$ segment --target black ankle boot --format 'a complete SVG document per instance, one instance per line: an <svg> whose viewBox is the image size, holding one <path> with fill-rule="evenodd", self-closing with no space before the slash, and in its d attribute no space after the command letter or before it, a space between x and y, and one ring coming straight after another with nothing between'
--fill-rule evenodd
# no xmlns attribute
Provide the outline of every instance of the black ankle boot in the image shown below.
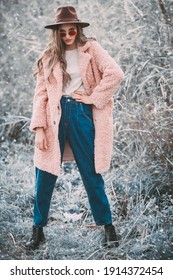
<svg viewBox="0 0 173 280"><path fill-rule="evenodd" d="M109 246L113 245L117 247L119 246L117 235L115 231L115 227L111 224L107 225L105 225L105 240L104 245Z"/></svg>
<svg viewBox="0 0 173 280"><path fill-rule="evenodd" d="M43 242L45 239L43 231L43 230L42 226L41 228L36 228L38 227L33 226L33 230L31 240L26 244L26 248L29 250L34 250L38 248L39 244Z"/></svg>

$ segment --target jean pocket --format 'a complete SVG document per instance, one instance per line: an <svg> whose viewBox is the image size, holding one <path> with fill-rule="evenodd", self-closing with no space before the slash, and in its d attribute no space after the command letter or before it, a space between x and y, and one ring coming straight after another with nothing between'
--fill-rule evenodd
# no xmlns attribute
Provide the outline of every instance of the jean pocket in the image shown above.
<svg viewBox="0 0 173 280"><path fill-rule="evenodd" d="M87 104L81 103L80 102L81 111L83 116L91 121L93 121L92 106Z"/></svg>

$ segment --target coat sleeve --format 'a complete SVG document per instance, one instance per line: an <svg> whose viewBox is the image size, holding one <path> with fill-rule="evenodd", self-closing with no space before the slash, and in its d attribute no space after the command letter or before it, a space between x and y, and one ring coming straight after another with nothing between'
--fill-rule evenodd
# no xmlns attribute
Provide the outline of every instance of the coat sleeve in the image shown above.
<svg viewBox="0 0 173 280"><path fill-rule="evenodd" d="M89 97L91 101L91 103L95 105L96 107L100 109L104 107L106 105L113 95L118 88L121 82L124 78L124 74L121 68L120 67L108 53L107 51L102 48L98 42L94 41L92 44L93 53L94 61L102 77L99 84L95 87L92 93Z"/></svg>
<svg viewBox="0 0 173 280"><path fill-rule="evenodd" d="M33 109L31 121L29 129L34 132L37 127L43 127L45 130L47 126L46 109L47 101L48 99L47 92L44 75L43 68L37 75L37 80L36 84L34 97L33 102Z"/></svg>

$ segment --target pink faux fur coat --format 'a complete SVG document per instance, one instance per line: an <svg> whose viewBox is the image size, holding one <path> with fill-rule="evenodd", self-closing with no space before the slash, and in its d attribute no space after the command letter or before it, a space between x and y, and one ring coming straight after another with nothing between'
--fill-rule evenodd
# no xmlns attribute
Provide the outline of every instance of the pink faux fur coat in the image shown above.
<svg viewBox="0 0 173 280"><path fill-rule="evenodd" d="M93 104L93 117L95 128L95 169L98 174L106 171L109 169L111 160L113 136L113 117L112 113L113 105L113 96L124 76L123 71L100 45L97 41L89 41L83 46L79 46L78 49L80 70L84 86ZM47 57L43 61L43 70L37 77L37 81L33 103L33 112L30 126L30 130L34 131L36 127L44 127L47 136L48 144L48 148L46 151L42 151L35 147L34 160L34 165L40 169L58 176L60 173L61 160L60 149L58 138L58 127L61 116L61 110L60 101L62 94L62 71L59 62L55 65L49 82L45 79L45 75L47 68ZM67 141L63 159L63 161L70 161L74 160L72 151Z"/></svg>

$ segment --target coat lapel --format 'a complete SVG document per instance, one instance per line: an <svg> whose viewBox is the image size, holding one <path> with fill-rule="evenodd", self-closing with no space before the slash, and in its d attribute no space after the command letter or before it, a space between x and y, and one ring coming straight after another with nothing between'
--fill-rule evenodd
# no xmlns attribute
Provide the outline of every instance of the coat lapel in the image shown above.
<svg viewBox="0 0 173 280"><path fill-rule="evenodd" d="M83 46L79 46L78 48L79 62L79 66L82 79L84 86L87 92L87 85L88 85L86 77L87 77L87 72L88 66L90 62L91 58L91 56L87 51L87 50L89 47L89 42L88 42Z"/></svg>
<svg viewBox="0 0 173 280"><path fill-rule="evenodd" d="M62 70L60 66L60 62L57 62L53 68L53 74L56 80L57 84L62 86Z"/></svg>
<svg viewBox="0 0 173 280"><path fill-rule="evenodd" d="M52 84L52 88L54 93L54 98L56 99L56 103L59 103L60 100L62 95L63 80L63 76L62 71L60 65L60 64L58 61L53 68L53 75L54 79Z"/></svg>

